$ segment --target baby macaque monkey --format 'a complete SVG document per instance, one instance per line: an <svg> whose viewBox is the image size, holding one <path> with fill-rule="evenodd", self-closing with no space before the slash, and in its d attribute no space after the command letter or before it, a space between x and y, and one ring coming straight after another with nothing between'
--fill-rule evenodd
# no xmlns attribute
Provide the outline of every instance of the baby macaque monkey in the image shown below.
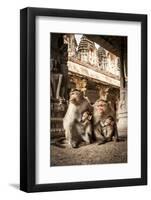
<svg viewBox="0 0 151 200"><path fill-rule="evenodd" d="M113 137L114 140L115 123L115 122L112 116L108 116L105 121L103 125L101 122L102 132L106 140L107 141L111 141Z"/></svg>
<svg viewBox="0 0 151 200"><path fill-rule="evenodd" d="M81 121L83 124L83 125L87 125L89 122L90 124L90 122L92 118L92 114L88 111L86 111L82 114Z"/></svg>
<svg viewBox="0 0 151 200"><path fill-rule="evenodd" d="M83 128L83 132L82 137L86 143L86 144L90 144L92 140L92 125L91 118L92 120L92 115L89 111L85 111L82 115L81 119L81 123Z"/></svg>

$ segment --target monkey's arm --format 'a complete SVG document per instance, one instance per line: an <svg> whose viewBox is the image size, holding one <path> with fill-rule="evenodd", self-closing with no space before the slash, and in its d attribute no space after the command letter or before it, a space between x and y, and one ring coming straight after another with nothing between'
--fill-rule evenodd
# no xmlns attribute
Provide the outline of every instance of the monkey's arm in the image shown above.
<svg viewBox="0 0 151 200"><path fill-rule="evenodd" d="M104 141L105 139L102 129L101 125L98 123L95 125L94 126L94 132L96 139L99 139Z"/></svg>
<svg viewBox="0 0 151 200"><path fill-rule="evenodd" d="M91 114L93 111L93 107L88 101L88 109Z"/></svg>
<svg viewBox="0 0 151 200"><path fill-rule="evenodd" d="M92 106L90 101L87 96L86 98L85 96L85 99L87 103L87 110L90 112L94 111L93 110L93 106Z"/></svg>

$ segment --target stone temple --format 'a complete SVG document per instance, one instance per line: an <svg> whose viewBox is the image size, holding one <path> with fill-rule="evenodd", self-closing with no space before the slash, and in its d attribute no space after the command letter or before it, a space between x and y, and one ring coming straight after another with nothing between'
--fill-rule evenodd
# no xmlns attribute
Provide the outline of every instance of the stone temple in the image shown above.
<svg viewBox="0 0 151 200"><path fill-rule="evenodd" d="M66 111L69 98L69 93L72 88L76 88L84 92L85 96L89 98L92 104L99 98L109 102L115 110L119 135L120 136L127 136L127 37L115 36L84 35L82 34L78 45L75 34L69 34L51 33L50 36L51 40L50 55L50 68L51 78L50 82L51 120L51 137L56 137L64 134L62 124L62 120L64 116Z"/></svg>

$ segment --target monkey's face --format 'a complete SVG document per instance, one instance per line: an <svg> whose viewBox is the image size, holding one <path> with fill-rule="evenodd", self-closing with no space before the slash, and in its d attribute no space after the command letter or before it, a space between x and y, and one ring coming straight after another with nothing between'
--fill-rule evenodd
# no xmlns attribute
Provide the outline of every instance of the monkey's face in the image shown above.
<svg viewBox="0 0 151 200"><path fill-rule="evenodd" d="M114 125L114 119L112 117L108 117L105 121L104 125L107 126L109 125L112 126Z"/></svg>
<svg viewBox="0 0 151 200"><path fill-rule="evenodd" d="M71 90L70 95L69 101L74 104L76 105L80 104L83 98L83 93L81 91L75 90L76 91L72 91Z"/></svg>
<svg viewBox="0 0 151 200"><path fill-rule="evenodd" d="M89 116L89 113L88 112L84 112L81 119L83 121L87 120Z"/></svg>
<svg viewBox="0 0 151 200"><path fill-rule="evenodd" d="M97 112L100 114L104 114L107 110L108 107L106 102L101 100L97 102L96 105Z"/></svg>
<svg viewBox="0 0 151 200"><path fill-rule="evenodd" d="M81 121L84 122L87 120L89 120L90 121L92 117L92 115L87 111L85 112L84 112L81 118Z"/></svg>

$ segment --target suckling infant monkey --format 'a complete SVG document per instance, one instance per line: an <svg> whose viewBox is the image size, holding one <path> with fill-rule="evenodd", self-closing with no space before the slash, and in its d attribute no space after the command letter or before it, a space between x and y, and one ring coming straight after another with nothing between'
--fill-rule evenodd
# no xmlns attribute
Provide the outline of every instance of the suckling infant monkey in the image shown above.
<svg viewBox="0 0 151 200"><path fill-rule="evenodd" d="M85 111L82 115L81 120L81 124L83 128L83 132L82 136L84 140L86 143L86 144L90 144L92 140L92 125L91 118L92 120L92 115L89 111Z"/></svg>
<svg viewBox="0 0 151 200"><path fill-rule="evenodd" d="M115 122L112 116L108 116L103 124L101 121L102 132L104 136L106 139L106 141L111 141L114 136L115 128Z"/></svg>

